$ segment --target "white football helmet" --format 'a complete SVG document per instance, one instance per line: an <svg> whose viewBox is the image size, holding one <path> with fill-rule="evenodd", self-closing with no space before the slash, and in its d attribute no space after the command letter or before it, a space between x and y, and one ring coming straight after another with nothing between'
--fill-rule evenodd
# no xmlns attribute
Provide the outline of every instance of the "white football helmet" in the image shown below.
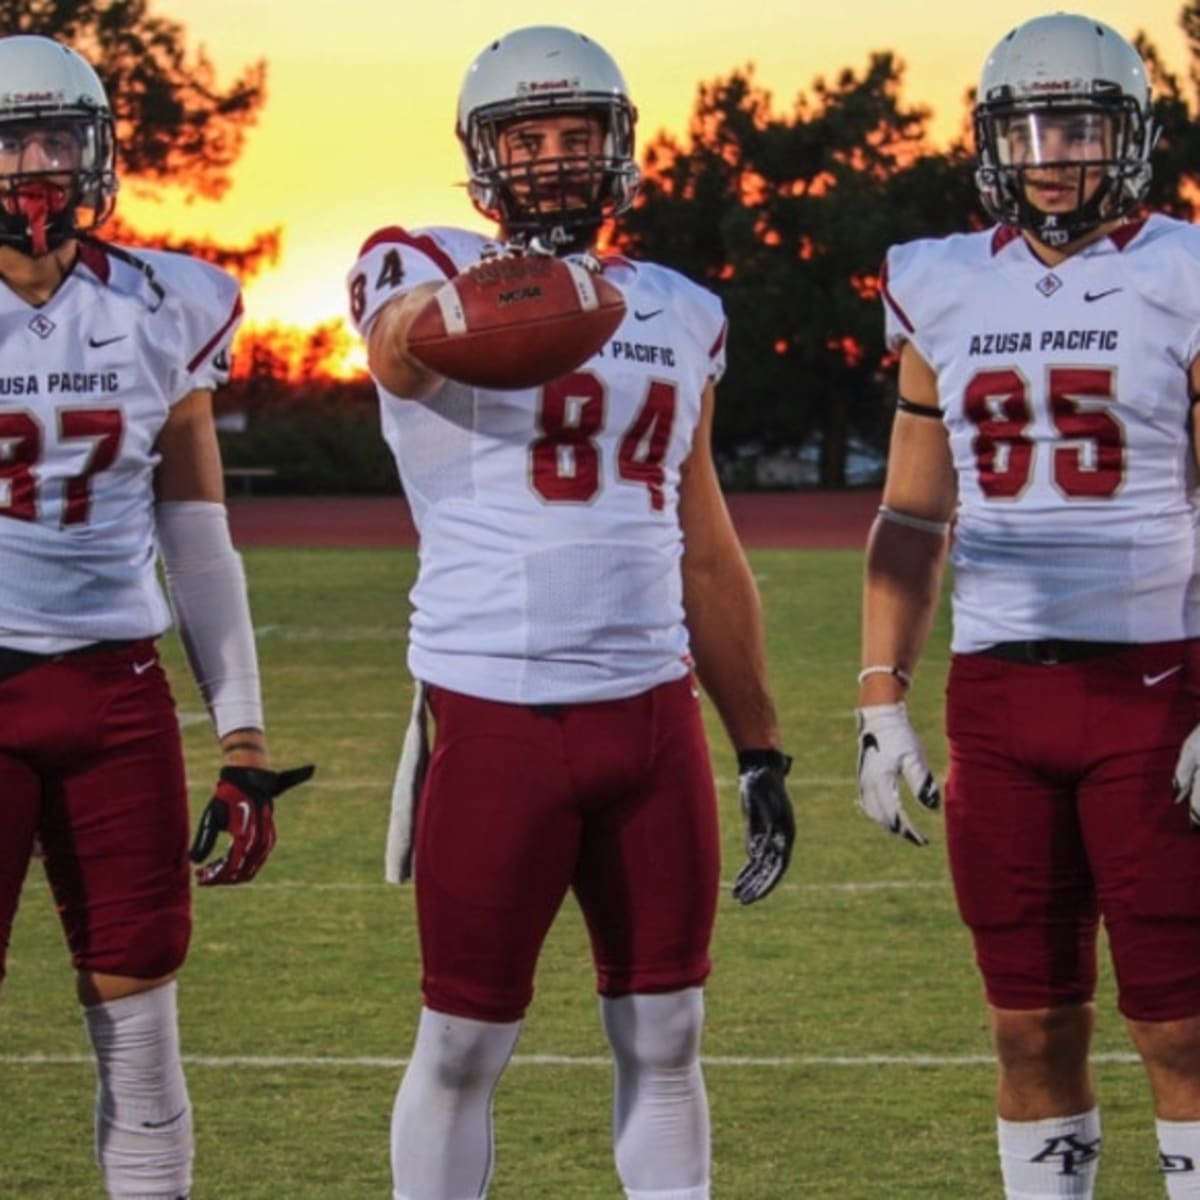
<svg viewBox="0 0 1200 1200"><path fill-rule="evenodd" d="M639 172L634 156L635 112L619 67L605 50L586 36L561 27L537 26L516 30L490 43L471 64L460 91L456 130L466 157L469 174L468 191L478 210L501 225L507 237L538 237L560 251L589 245L602 221L629 208L637 191ZM536 159L536 164L515 168L502 161L500 132L511 121L580 113L598 117L604 135L601 155Z"/></svg>
<svg viewBox="0 0 1200 1200"><path fill-rule="evenodd" d="M43 255L69 238L96 228L112 213L117 188L113 118L104 88L92 67L75 51L45 36L19 35L0 38L0 241L30 255Z"/></svg>
<svg viewBox="0 0 1200 1200"><path fill-rule="evenodd" d="M983 68L974 115L978 163L975 179L983 205L994 219L1027 230L1046 245L1062 246L1086 234L1104 222L1130 213L1144 198L1151 179L1150 155L1157 138L1145 65L1129 42L1110 26L1082 15L1058 13L1032 19L1012 30L993 50ZM1069 212L1044 212L1028 198L1026 174L1029 170L1077 181L1079 203ZM1091 195L1087 195L1099 171L1103 176Z"/></svg>

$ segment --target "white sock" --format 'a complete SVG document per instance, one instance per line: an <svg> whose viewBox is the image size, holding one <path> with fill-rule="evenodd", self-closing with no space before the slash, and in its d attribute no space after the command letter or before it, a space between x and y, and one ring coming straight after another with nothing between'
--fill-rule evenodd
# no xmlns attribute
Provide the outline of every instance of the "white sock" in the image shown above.
<svg viewBox="0 0 1200 1200"><path fill-rule="evenodd" d="M601 1000L601 1016L614 1056L614 1151L617 1170L629 1200L709 1200L710 1142L708 1103L698 1056L705 1009L702 988L696 987L672 993L635 995Z"/></svg>
<svg viewBox="0 0 1200 1200"><path fill-rule="evenodd" d="M96 1059L98 1083L95 1106L96 1159L109 1196L116 1200L185 1200L190 1190L193 1152L191 1110L180 1058L175 985L173 981L161 987L84 1008L84 1018Z"/></svg>
<svg viewBox="0 0 1200 1200"><path fill-rule="evenodd" d="M451 1016L422 1008L413 1054L399 1089L392 1114L391 1149L394 1200L477 1200L485 1196L492 1169L492 1093L515 1047L522 1023L492 1023Z"/></svg>
<svg viewBox="0 0 1200 1200"><path fill-rule="evenodd" d="M1160 1168L1163 1173L1167 1194L1170 1200L1186 1200L1200 1196L1200 1121L1170 1121L1159 1119L1156 1123L1160 1156Z"/></svg>
<svg viewBox="0 0 1200 1200"><path fill-rule="evenodd" d="M1039 1200L1068 1197L1072 1200L1092 1200L1101 1147L1100 1117L1097 1108L1084 1113L1027 1122L997 1121L999 1148L1006 1200Z"/></svg>

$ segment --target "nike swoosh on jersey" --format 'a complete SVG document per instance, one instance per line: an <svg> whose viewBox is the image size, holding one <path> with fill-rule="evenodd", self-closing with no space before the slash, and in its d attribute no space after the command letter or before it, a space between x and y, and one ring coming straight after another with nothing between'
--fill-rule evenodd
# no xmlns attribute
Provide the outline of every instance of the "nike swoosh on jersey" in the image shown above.
<svg viewBox="0 0 1200 1200"><path fill-rule="evenodd" d="M1122 292L1125 289L1121 286L1120 286L1097 292L1085 291L1083 298L1085 302L1094 302L1116 293Z"/></svg>
<svg viewBox="0 0 1200 1200"><path fill-rule="evenodd" d="M1142 680L1145 687L1152 687L1172 676L1178 673L1182 670L1182 663L1159 673L1153 674L1149 674L1143 673Z"/></svg>
<svg viewBox="0 0 1200 1200"><path fill-rule="evenodd" d="M97 339L92 337L88 337L88 345L92 348L100 348L128 338L128 334L121 334L115 336L101 339Z"/></svg>
<svg viewBox="0 0 1200 1200"><path fill-rule="evenodd" d="M663 312L663 308L646 312L642 312L635 310L633 315L637 321L646 321L658 315Z"/></svg>

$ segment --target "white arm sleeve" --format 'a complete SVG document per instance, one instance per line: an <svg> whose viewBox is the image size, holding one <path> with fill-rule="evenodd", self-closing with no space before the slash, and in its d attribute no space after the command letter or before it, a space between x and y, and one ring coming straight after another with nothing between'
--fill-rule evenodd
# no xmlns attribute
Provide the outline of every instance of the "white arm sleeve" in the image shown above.
<svg viewBox="0 0 1200 1200"><path fill-rule="evenodd" d="M157 536L172 607L191 671L207 707L218 737L238 728L264 729L256 647L242 562L231 541L225 504L205 501L171 501L156 505Z"/></svg>

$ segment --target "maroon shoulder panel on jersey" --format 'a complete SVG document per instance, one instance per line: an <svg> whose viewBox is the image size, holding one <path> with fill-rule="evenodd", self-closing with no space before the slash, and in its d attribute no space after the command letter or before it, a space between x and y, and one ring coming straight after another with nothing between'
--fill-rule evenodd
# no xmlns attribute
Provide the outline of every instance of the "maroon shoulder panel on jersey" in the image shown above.
<svg viewBox="0 0 1200 1200"><path fill-rule="evenodd" d="M97 279L106 284L110 281L111 265L110 259L103 246L90 240L81 240L78 245L78 261L86 266Z"/></svg>
<svg viewBox="0 0 1200 1200"><path fill-rule="evenodd" d="M1139 234L1146 223L1146 217L1137 220L1128 222L1120 226L1109 235L1110 239L1119 250L1124 250Z"/></svg>
<svg viewBox="0 0 1200 1200"><path fill-rule="evenodd" d="M360 258L376 246L382 244L397 244L413 246L424 254L450 279L460 272L453 261L432 238L426 235L414 235L409 233L400 226L384 227L370 236L364 243L359 252Z"/></svg>
<svg viewBox="0 0 1200 1200"><path fill-rule="evenodd" d="M1008 245L1021 236L1017 227L1010 225L1000 225L994 232L991 243L991 252L993 257Z"/></svg>

